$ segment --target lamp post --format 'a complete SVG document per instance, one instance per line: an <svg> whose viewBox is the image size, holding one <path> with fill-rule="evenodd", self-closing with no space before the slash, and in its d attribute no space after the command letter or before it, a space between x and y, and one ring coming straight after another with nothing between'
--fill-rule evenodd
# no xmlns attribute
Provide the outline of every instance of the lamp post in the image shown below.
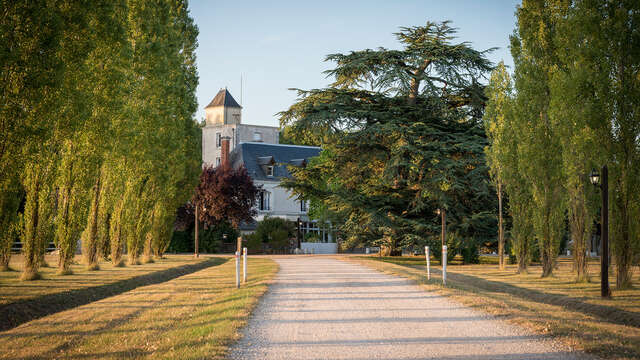
<svg viewBox="0 0 640 360"><path fill-rule="evenodd" d="M199 226L198 222L198 208L199 208L198 204L196 204L195 209L195 241L194 248L195 250L194 257L197 258L199 257L198 248L198 230Z"/></svg>
<svg viewBox="0 0 640 360"><path fill-rule="evenodd" d="M436 208L436 214L441 216L441 238L442 246L445 246L446 228L446 211L447 210L438 208L437 210Z"/></svg>
<svg viewBox="0 0 640 360"><path fill-rule="evenodd" d="M601 296L607 298L611 296L611 293L608 278L609 257L608 220L608 169L606 165L604 165L601 170L602 174L601 176L594 168L589 175L590 181L593 185L600 187L602 196L601 223L601 238L602 242L601 251Z"/></svg>
<svg viewBox="0 0 640 360"><path fill-rule="evenodd" d="M302 221L299 216L297 220L297 240L298 244L297 245L298 249L301 249L301 231Z"/></svg>
<svg viewBox="0 0 640 360"><path fill-rule="evenodd" d="M222 238L223 238L222 249L226 249L226 245L227 235L226 233L223 233Z"/></svg>
<svg viewBox="0 0 640 360"><path fill-rule="evenodd" d="M442 271L442 277L443 285L446 285L446 277L447 255L448 251L445 244L446 230L446 210L438 208L435 213L441 216L441 237L442 247L441 249L442 253L441 257Z"/></svg>
<svg viewBox="0 0 640 360"><path fill-rule="evenodd" d="M198 211L199 206L200 205L196 204L195 209L195 232L194 257L197 258L199 257L199 236L198 230L199 226ZM206 206L203 206L203 211L207 212L206 211Z"/></svg>

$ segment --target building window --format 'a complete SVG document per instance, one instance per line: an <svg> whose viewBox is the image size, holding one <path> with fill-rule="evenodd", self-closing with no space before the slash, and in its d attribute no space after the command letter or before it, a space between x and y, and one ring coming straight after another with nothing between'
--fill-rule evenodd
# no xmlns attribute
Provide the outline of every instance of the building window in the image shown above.
<svg viewBox="0 0 640 360"><path fill-rule="evenodd" d="M267 166L266 169L266 175L270 177L273 177L274 175L274 166Z"/></svg>
<svg viewBox="0 0 640 360"><path fill-rule="evenodd" d="M262 142L262 134L259 132L254 132L253 137L253 141L256 142Z"/></svg>
<svg viewBox="0 0 640 360"><path fill-rule="evenodd" d="M218 132L216 134L216 147L221 147L221 134L222 133Z"/></svg>
<svg viewBox="0 0 640 360"><path fill-rule="evenodd" d="M259 210L264 211L270 210L270 193L267 191L261 191L259 194Z"/></svg>
<svg viewBox="0 0 640 360"><path fill-rule="evenodd" d="M221 163L221 159L220 157L216 157L216 166L219 166Z"/></svg>
<svg viewBox="0 0 640 360"><path fill-rule="evenodd" d="M300 211L302 212L306 212L307 210L307 204L305 200L301 200L300 203Z"/></svg>

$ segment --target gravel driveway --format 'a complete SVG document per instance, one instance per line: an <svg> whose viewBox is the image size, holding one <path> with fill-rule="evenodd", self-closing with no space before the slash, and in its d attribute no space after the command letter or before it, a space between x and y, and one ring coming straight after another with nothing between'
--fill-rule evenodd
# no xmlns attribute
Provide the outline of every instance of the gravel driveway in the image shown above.
<svg viewBox="0 0 640 360"><path fill-rule="evenodd" d="M401 278L383 274L359 265L321 256L313 257L297 257L275 258L281 268L275 282L256 309L243 333L243 338L231 348L230 357L236 359L488 359L575 359L593 358L580 353L571 353L569 347L532 334L521 328L463 306L444 297L416 286Z"/></svg>

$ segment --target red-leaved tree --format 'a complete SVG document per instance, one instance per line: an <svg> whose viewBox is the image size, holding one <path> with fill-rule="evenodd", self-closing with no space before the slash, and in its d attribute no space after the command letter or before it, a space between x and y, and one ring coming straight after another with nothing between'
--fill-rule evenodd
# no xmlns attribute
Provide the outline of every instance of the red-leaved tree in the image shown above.
<svg viewBox="0 0 640 360"><path fill-rule="evenodd" d="M196 188L194 197L192 201L193 205L198 206L199 220L207 224L214 224L225 220L230 222L236 229L242 221L249 222L256 214L255 208L260 188L255 186L244 165L236 170L229 166L221 166L215 167L206 165L200 176L200 183Z"/></svg>

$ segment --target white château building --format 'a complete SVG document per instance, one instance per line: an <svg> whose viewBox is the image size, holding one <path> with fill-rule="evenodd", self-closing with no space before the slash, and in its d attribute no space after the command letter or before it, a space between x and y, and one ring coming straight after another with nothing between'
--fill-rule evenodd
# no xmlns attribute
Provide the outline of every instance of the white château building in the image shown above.
<svg viewBox="0 0 640 360"><path fill-rule="evenodd" d="M306 201L301 201L291 196L289 191L279 186L281 178L290 176L286 166L305 166L308 160L320 153L321 148L317 147L279 144L279 129L275 127L242 124L242 107L236 102L227 89L221 89L206 108L206 123L202 131L202 154L203 164L218 166L226 156L222 153L227 147L228 140L228 158L232 167L237 168L244 165L255 184L263 188L258 203L258 214L254 220L259 221L267 217L279 217L294 221L301 221L301 232L305 234L311 232L316 234L321 242L317 244L302 244L304 248L313 248L316 253L335 253L337 248L331 232L308 217ZM243 233L252 232L255 227L255 223L240 226Z"/></svg>

